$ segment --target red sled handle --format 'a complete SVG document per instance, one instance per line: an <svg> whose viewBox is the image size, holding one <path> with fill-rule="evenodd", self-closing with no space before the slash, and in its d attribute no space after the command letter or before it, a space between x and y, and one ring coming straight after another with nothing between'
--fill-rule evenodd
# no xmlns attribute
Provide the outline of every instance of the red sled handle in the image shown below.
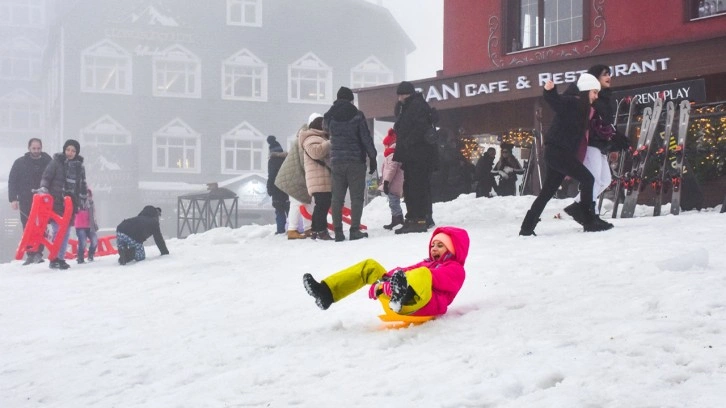
<svg viewBox="0 0 726 408"><path fill-rule="evenodd" d="M350 225L351 221L350 216L351 211L350 208L344 206L342 209L342 221ZM304 205L300 205L300 212L303 217L311 221L312 216ZM332 223L328 223L328 229L334 232L334 227ZM367 226L363 224L360 225L360 230L366 230ZM331 213L330 209L328 213Z"/></svg>

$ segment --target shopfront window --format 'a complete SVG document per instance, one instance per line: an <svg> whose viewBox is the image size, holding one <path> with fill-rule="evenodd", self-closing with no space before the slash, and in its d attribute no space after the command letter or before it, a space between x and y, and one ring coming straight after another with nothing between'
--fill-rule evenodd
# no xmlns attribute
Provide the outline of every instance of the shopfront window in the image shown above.
<svg viewBox="0 0 726 408"><path fill-rule="evenodd" d="M689 9L690 17L691 20L716 16L726 15L726 2L723 0L687 0Z"/></svg>
<svg viewBox="0 0 726 408"><path fill-rule="evenodd" d="M510 52L546 46L551 46L583 40L584 26L584 0L506 0L508 42L507 43Z"/></svg>

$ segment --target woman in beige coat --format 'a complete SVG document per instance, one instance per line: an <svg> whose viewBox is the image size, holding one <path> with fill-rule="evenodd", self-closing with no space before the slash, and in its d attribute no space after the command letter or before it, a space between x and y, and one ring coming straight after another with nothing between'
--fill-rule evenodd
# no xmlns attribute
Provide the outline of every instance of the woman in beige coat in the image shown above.
<svg viewBox="0 0 726 408"><path fill-rule="evenodd" d="M332 239L328 232L327 224L327 215L331 205L332 191L332 177L330 167L330 144L329 135L322 130L323 117L312 120L308 129L301 129L298 138L304 157L305 176L308 192L314 199L315 204L312 216L312 239L328 240Z"/></svg>

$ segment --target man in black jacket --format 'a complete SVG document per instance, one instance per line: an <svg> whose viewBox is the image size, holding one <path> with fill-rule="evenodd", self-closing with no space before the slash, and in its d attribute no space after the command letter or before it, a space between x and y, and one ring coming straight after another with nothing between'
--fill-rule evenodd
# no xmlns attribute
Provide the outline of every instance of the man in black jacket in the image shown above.
<svg viewBox="0 0 726 408"><path fill-rule="evenodd" d="M161 208L146 205L136 217L125 219L117 226L116 235L116 240L120 257L119 264L124 265L133 260L140 261L145 259L145 250L143 244L144 241L153 235L155 243L163 256L170 254L160 230L159 218L161 214Z"/></svg>
<svg viewBox="0 0 726 408"><path fill-rule="evenodd" d="M8 179L8 194L12 210L19 210L21 223L24 230L27 223L32 204L34 193L31 191L39 188L43 172L52 159L48 154L42 151L42 141L37 138L31 138L28 143L28 153L26 153L15 161L10 171ZM26 260L23 265L43 262L42 253L44 248L41 244L37 252L28 252Z"/></svg>
<svg viewBox="0 0 726 408"><path fill-rule="evenodd" d="M405 173L403 188L406 206L405 224L394 233L399 234L414 232L426 232L428 228L427 218L430 214L431 202L431 192L430 181L437 159L437 149L435 144L428 143L423 136L434 124L432 110L420 92L416 92L412 83L404 81L399 84L397 90L400 112L396 112L397 116L394 128L397 134L397 145L394 160L401 163Z"/></svg>
<svg viewBox="0 0 726 408"><path fill-rule="evenodd" d="M366 183L366 158L368 158L369 175L377 170L376 151L364 114L353 105L354 96L352 90L346 87L341 87L337 93L337 98L332 107L324 114L323 127L330 135L331 149L332 194L331 203L331 210L336 242L345 240L342 227L342 209L347 191L350 191L351 208L350 241L368 237L367 233L359 231L363 208Z"/></svg>
<svg viewBox="0 0 726 408"><path fill-rule="evenodd" d="M475 171L475 175L477 182L476 193L476 197L490 197L491 191L495 183L494 176L491 172L493 168L496 154L496 150L490 147L479 159L476 164Z"/></svg>

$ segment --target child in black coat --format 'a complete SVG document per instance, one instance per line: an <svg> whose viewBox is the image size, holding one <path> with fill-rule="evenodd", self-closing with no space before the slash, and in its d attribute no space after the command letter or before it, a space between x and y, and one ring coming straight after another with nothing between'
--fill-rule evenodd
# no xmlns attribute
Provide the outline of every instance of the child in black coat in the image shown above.
<svg viewBox="0 0 726 408"><path fill-rule="evenodd" d="M143 242L153 235L155 243L159 249L162 255L168 255L169 253L160 230L159 218L161 213L161 208L146 205L136 217L125 219L117 226L116 235L116 240L120 257L119 264L124 265L133 260L140 261L145 259L145 253Z"/></svg>

